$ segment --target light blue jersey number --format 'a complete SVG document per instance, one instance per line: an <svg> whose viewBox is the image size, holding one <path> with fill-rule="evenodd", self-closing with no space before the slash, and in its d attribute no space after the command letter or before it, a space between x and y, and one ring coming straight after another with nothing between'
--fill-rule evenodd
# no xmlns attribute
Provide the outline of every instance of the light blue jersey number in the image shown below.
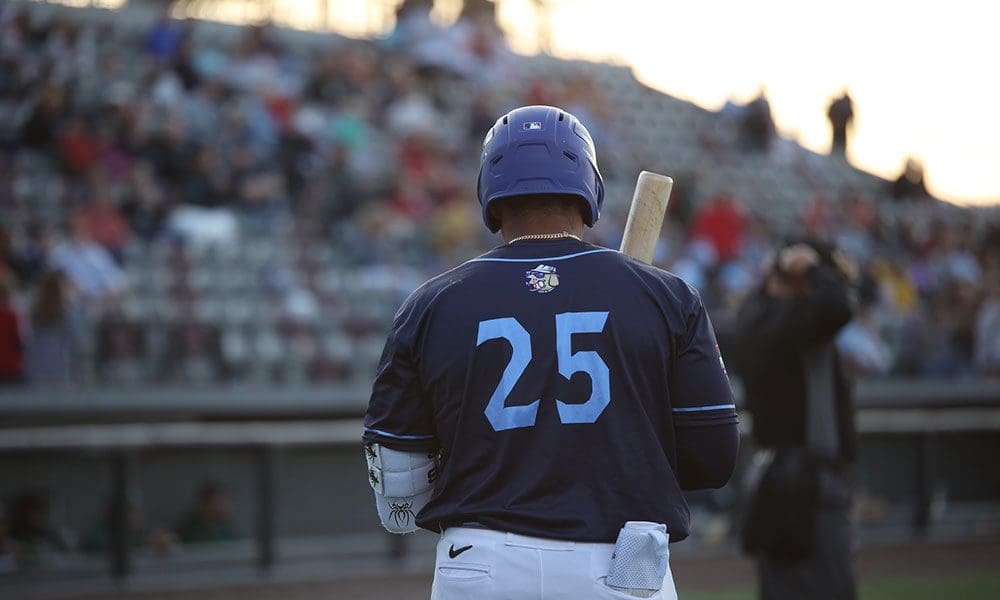
<svg viewBox="0 0 1000 600"><path fill-rule="evenodd" d="M500 381L488 402L485 413L493 428L497 431L516 428L534 426L539 403L537 399L525 406L504 407L504 401L514 387L529 363L532 355L530 335L516 319L508 317L483 321L479 323L477 347L488 340L501 338L509 341L512 347L512 356L503 373Z"/></svg>
<svg viewBox="0 0 1000 600"><path fill-rule="evenodd" d="M576 312L557 314L555 318L558 371L564 377L569 379L577 372L587 373L591 379L591 394L587 401L581 404L570 404L557 399L558 414L562 423L594 423L611 401L609 371L607 365L596 351L582 351L572 354L572 335L578 333L598 333L603 332L609 312ZM518 406L505 406L505 401L532 359L531 336L516 318L506 317L479 322L477 346L494 339L506 339L512 346L512 356L504 370L498 385L492 394L485 410L486 416L495 431L534 426L540 401L536 399L528 405Z"/></svg>

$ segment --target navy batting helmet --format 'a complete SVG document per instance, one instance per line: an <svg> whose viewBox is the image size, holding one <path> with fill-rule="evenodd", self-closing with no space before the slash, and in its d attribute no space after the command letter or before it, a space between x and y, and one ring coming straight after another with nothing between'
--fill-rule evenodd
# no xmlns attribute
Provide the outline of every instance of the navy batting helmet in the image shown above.
<svg viewBox="0 0 1000 600"><path fill-rule="evenodd" d="M564 195L578 197L585 201L588 209L584 214L585 225L592 227L599 217L604 195L604 184L598 168L595 147L588 131L575 116L559 108L548 106L528 106L515 109L499 119L485 136L477 189L485 223L492 233L500 230L500 223L490 215L489 205L496 200L519 196L550 195Z"/></svg>

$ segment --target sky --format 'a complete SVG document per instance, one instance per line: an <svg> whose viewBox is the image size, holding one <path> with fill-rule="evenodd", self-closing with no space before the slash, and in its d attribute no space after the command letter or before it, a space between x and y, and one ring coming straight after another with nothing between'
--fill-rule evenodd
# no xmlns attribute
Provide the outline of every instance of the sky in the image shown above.
<svg viewBox="0 0 1000 600"><path fill-rule="evenodd" d="M908 154L924 161L928 186L935 194L960 203L1000 203L1000 37L996 33L1000 7L990 2L959 0L932 3L920 0L840 0L820 3L803 0L718 1L552 0L552 42L554 54L611 59L630 65L645 84L710 109L719 109L729 97L740 102L754 97L761 85L765 86L780 132L821 153L829 150L830 133L825 111L830 100L846 88L854 99L855 125L849 156L855 165L886 177L897 177ZM532 0L506 0L502 16L514 47L524 52L536 50L530 35L520 35L517 27L531 11Z"/></svg>
<svg viewBox="0 0 1000 600"><path fill-rule="evenodd" d="M891 179L897 177L908 155L924 162L928 187L936 195L958 203L1000 203L1000 35L996 35L1000 6L986 0L951 0L945 3L922 0L838 0L829 3L801 0L544 0L550 13L552 53L558 56L606 60L632 66L637 77L649 86L716 111L728 99L745 102L764 85L780 132L819 152L828 152L830 133L825 111L830 100L847 88L854 100L855 124L848 156L856 166ZM324 2L329 27L348 36L383 35L392 24L393 5L400 0L270 0L286 24L306 29L317 23ZM501 23L515 52L538 52L538 0L499 0ZM215 0L198 4L225 20L254 19L243 0ZM435 15L444 23L456 16L462 0L437 0ZM122 0L97 0L98 4L120 4ZM88 0L61 0L75 4Z"/></svg>

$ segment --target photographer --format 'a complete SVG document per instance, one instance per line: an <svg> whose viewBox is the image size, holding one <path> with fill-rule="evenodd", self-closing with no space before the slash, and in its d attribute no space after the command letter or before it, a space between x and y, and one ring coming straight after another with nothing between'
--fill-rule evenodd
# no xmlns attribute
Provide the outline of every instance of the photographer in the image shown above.
<svg viewBox="0 0 1000 600"><path fill-rule="evenodd" d="M756 462L763 467L763 474L750 502L743 532L743 548L757 559L761 599L855 599L856 583L851 556L850 498L844 473L855 456L856 442L850 386L840 364L834 342L836 334L852 319L854 301L852 292L853 266L836 249L813 240L788 244L776 255L760 288L747 299L739 314L738 366L745 388L746 401L753 417L755 441L760 451Z"/></svg>

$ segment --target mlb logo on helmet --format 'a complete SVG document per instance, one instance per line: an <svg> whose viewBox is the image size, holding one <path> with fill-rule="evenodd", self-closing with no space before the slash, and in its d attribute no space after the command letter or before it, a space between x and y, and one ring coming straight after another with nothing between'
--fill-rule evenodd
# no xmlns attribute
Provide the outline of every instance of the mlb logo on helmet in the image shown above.
<svg viewBox="0 0 1000 600"><path fill-rule="evenodd" d="M527 131L536 130L542 130L542 123L536 121L534 122L525 122L523 125L523 129Z"/></svg>
<svg viewBox="0 0 1000 600"><path fill-rule="evenodd" d="M544 294L553 291L559 284L559 278L555 267L547 265L541 264L535 268L525 272L526 285L530 291Z"/></svg>

